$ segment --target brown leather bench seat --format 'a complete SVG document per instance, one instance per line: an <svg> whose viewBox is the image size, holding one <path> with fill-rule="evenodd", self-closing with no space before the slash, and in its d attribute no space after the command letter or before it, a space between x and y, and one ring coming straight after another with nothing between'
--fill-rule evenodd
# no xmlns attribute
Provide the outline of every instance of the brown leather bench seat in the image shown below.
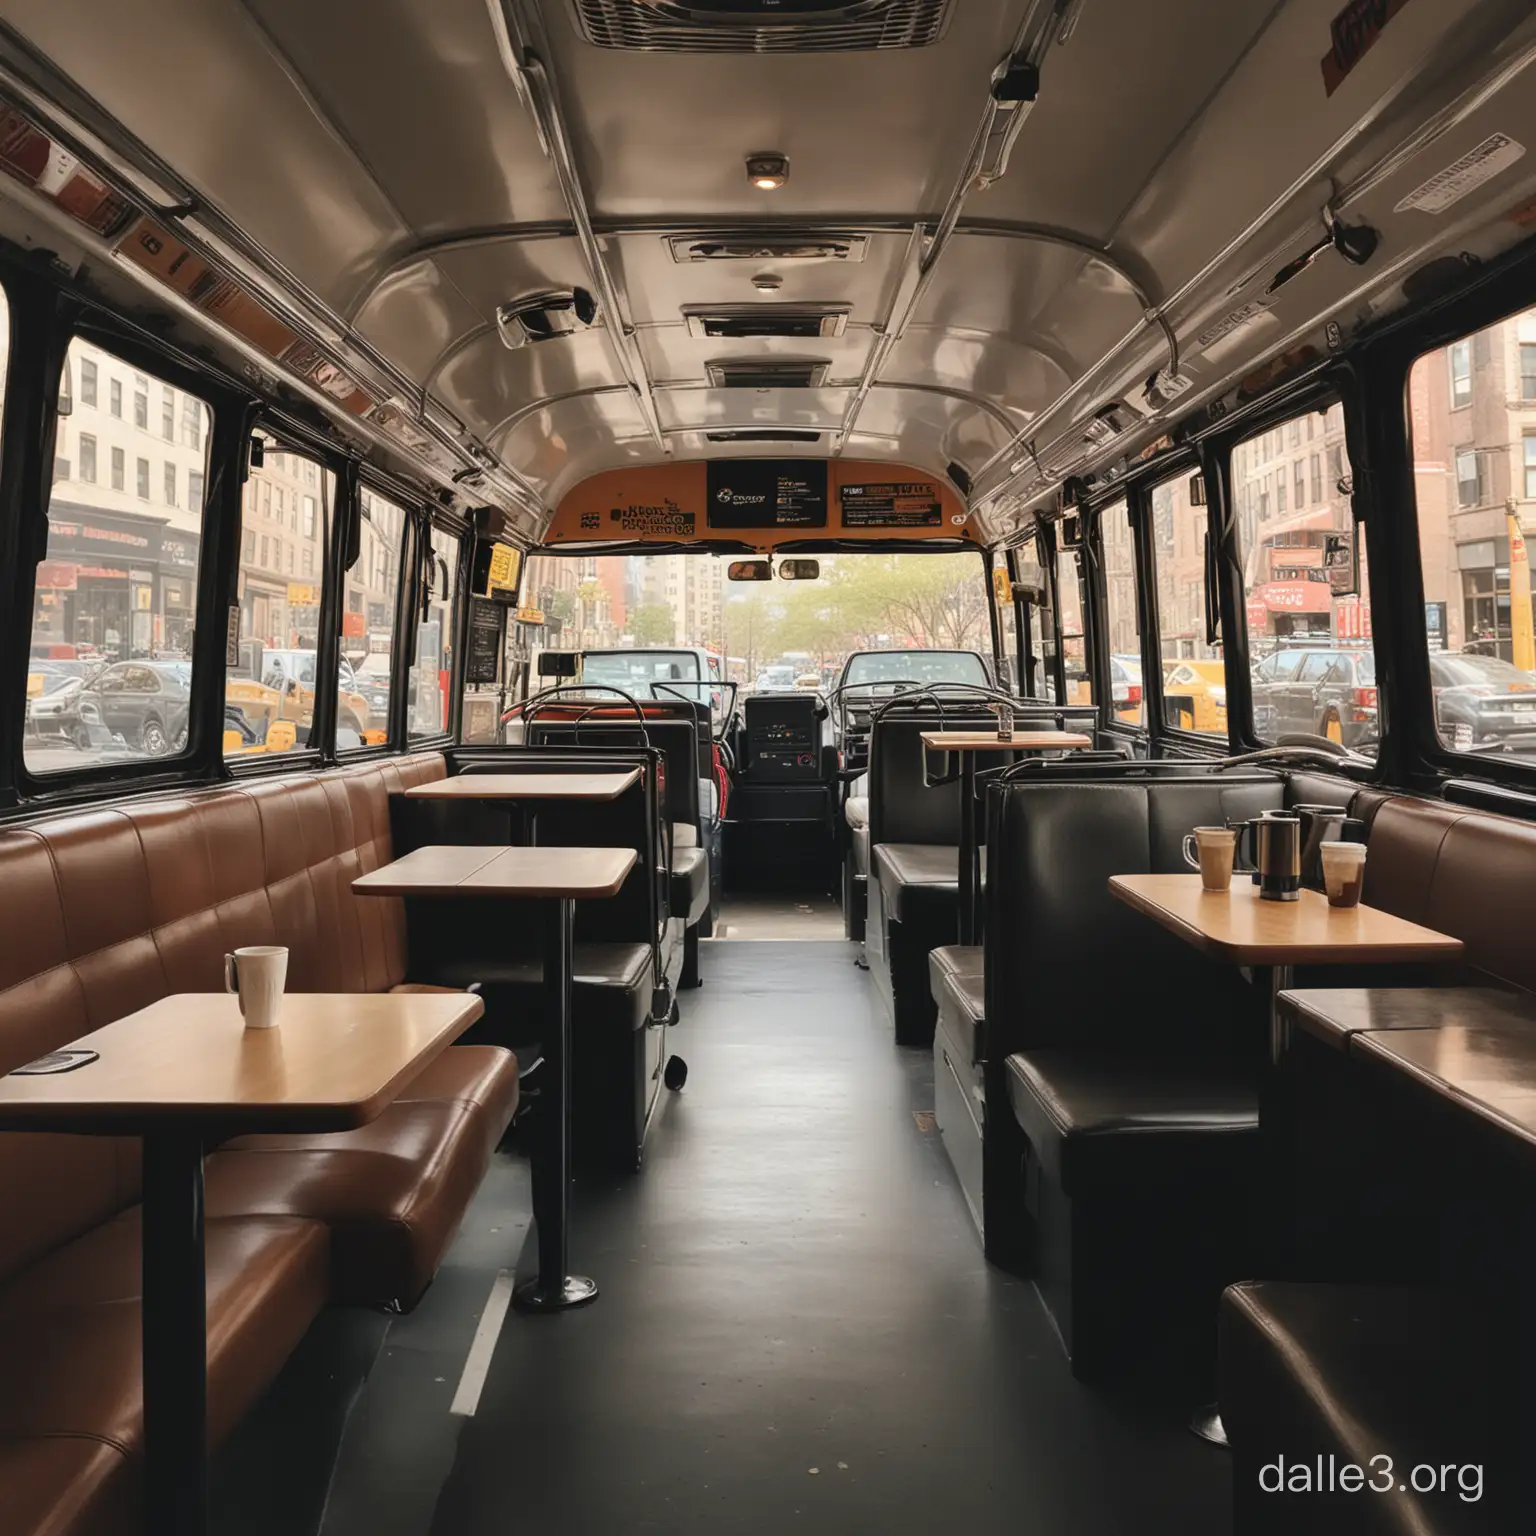
<svg viewBox="0 0 1536 1536"><path fill-rule="evenodd" d="M290 948L290 991L408 990L405 917L399 901L353 897L351 880L391 859L389 793L445 773L442 756L424 754L346 771L263 780L188 796L128 803L0 829L0 1073L174 992L222 991L222 954L239 945L280 942ZM212 1153L207 1162L210 1439L222 1439L270 1381L318 1312L331 1301L410 1307L430 1281L518 1101L516 1060L495 1046L447 1050L373 1124L339 1135L245 1137ZM139 1143L134 1139L6 1132L0 1139L0 1520L5 1536L95 1536L139 1530L136 1495L142 1436L140 1349Z"/></svg>
<svg viewBox="0 0 1536 1536"><path fill-rule="evenodd" d="M1532 1423L1527 1409L1531 1330L1519 1312L1484 1298L1431 1289L1252 1282L1228 1288L1220 1313L1220 1407L1233 1453L1235 1536L1290 1536L1301 1529L1324 1536L1481 1536L1531 1529L1536 1495L1524 1466ZM1360 1467L1374 1487L1340 1486L1339 1473L1344 1466ZM1384 1480L1381 1458L1390 1457L1391 1477Z"/></svg>

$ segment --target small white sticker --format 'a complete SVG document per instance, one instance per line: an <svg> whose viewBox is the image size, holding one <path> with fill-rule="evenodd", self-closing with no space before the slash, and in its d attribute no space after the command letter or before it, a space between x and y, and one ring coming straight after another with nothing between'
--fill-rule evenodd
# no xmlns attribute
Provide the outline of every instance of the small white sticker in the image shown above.
<svg viewBox="0 0 1536 1536"><path fill-rule="evenodd" d="M226 666L232 668L239 666L239 645L241 609L237 603L229 606L226 645Z"/></svg>
<svg viewBox="0 0 1536 1536"><path fill-rule="evenodd" d="M1442 213L1525 155L1525 146L1503 134L1495 133L1395 204L1395 212L1416 210L1432 214Z"/></svg>
<svg viewBox="0 0 1536 1536"><path fill-rule="evenodd" d="M1264 312L1269 307L1268 300L1257 299L1235 310L1197 336L1196 345L1201 348L1207 348Z"/></svg>
<svg viewBox="0 0 1536 1536"><path fill-rule="evenodd" d="M56 144L51 144L46 163L36 182L37 190L54 198L61 193L72 177L79 163L77 157Z"/></svg>

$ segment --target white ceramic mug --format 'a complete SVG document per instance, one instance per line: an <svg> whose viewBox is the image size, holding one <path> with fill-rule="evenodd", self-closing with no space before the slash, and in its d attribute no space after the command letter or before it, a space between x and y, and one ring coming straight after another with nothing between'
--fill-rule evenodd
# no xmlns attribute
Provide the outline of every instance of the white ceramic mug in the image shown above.
<svg viewBox="0 0 1536 1536"><path fill-rule="evenodd" d="M247 1029L265 1029L277 1026L285 987L289 950L281 946L252 946L238 949L224 956L225 991L238 994L241 1012Z"/></svg>

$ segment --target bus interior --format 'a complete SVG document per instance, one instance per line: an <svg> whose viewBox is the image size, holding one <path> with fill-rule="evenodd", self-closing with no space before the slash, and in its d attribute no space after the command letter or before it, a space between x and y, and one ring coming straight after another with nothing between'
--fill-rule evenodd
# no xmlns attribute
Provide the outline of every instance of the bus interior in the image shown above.
<svg viewBox="0 0 1536 1536"><path fill-rule="evenodd" d="M0 0L0 1536L410 1536L1030 1532L1046 1536L1503 1536L1534 1529L1536 1170L1536 10L1507 0Z"/></svg>

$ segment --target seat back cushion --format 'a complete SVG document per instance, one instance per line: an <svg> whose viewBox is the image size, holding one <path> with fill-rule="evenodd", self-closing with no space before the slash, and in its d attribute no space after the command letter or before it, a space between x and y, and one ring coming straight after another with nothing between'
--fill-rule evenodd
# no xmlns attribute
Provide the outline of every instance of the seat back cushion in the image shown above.
<svg viewBox="0 0 1536 1536"><path fill-rule="evenodd" d="M1491 813L1408 796L1391 796L1380 803L1371 822L1364 899L1370 904L1462 939L1467 946L1466 969L1474 979L1490 979L1527 989L1536 989L1536 947L1529 942L1529 914L1536 910L1536 825Z"/></svg>
<svg viewBox="0 0 1536 1536"><path fill-rule="evenodd" d="M404 919L400 902L352 896L350 880L390 859L388 793L444 774L441 755L423 754L324 775L307 774L74 814L0 830L0 1050L2 1073L177 991L222 991L224 952L240 945L283 942L291 948L289 986L294 990L382 990L406 977ZM140 1150L135 1139L0 1134L0 1280L138 1200Z"/></svg>
<svg viewBox="0 0 1536 1536"><path fill-rule="evenodd" d="M956 760L926 750L921 739L923 733L939 730L995 730L995 718L983 712L947 713L942 719L935 711L920 712L891 712L875 720L871 731L869 769L869 822L872 845L888 842L958 846L960 821L959 783L955 782L932 788L925 783L925 776L957 772Z"/></svg>
<svg viewBox="0 0 1536 1536"><path fill-rule="evenodd" d="M991 792L986 924L986 1008L992 1056L1043 1046L1146 1049L1151 1041L1164 1050L1247 1051L1251 1043L1239 1023L1254 1011L1236 969L1217 966L1157 924L1109 895L1111 874L1185 872L1181 841L1193 827L1243 819L1280 806L1284 787L1276 777L1203 776L1189 780L1061 782L1014 782Z"/></svg>

